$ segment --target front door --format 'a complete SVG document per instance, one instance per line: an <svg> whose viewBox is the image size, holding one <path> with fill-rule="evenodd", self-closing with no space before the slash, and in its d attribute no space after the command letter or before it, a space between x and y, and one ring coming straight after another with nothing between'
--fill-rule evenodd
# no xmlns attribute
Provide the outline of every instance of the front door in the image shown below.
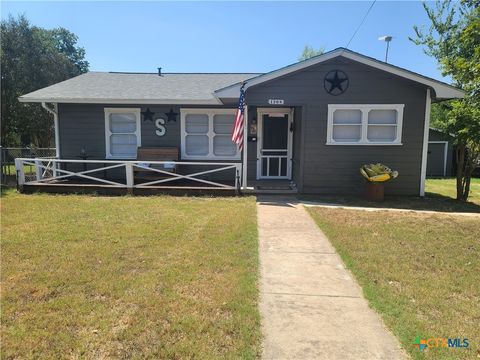
<svg viewBox="0 0 480 360"><path fill-rule="evenodd" d="M292 132L293 110L289 109L280 109L271 108L267 109L258 109L257 115L258 123L257 160L257 179L291 179L292 167Z"/></svg>

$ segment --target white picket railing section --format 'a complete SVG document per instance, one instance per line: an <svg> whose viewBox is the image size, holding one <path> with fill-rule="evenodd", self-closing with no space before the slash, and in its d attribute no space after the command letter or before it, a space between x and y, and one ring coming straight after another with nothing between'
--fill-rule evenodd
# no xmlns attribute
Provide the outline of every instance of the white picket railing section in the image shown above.
<svg viewBox="0 0 480 360"><path fill-rule="evenodd" d="M242 163L196 162L156 161L126 161L104 160L76 160L49 158L16 158L15 162L18 186L47 184L64 185L85 185L85 180L97 185L131 189L136 188L156 188L167 187L176 181L195 183L195 186L180 184L183 189L218 189L239 190L242 171ZM214 174L227 171L234 173L234 178L223 183L218 180L204 179L205 175ZM107 170L121 169L125 172L124 181L116 179L106 179L104 175ZM154 180L140 183L135 175L139 172L157 176ZM25 166L33 166L36 170L34 175L25 175ZM82 167L81 171L68 171L66 165L74 165ZM169 171L165 166L180 169L181 172ZM100 167L88 169L89 164L95 164ZM188 166L188 173L185 173L185 166Z"/></svg>

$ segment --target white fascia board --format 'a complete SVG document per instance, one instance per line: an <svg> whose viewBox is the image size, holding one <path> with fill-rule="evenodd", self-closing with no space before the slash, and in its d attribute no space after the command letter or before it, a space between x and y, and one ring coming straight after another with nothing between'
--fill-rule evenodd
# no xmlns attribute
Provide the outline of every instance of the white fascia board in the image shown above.
<svg viewBox="0 0 480 360"><path fill-rule="evenodd" d="M69 98L53 98L49 99L41 98L37 98L19 97L18 100L24 103L68 103L83 104L81 103L90 104L132 104L161 105L222 105L222 102L218 98L212 99L199 100L197 99L193 100L187 99L183 100L153 99L105 99L94 98L90 99L86 98L77 99Z"/></svg>
<svg viewBox="0 0 480 360"><path fill-rule="evenodd" d="M218 98L216 99L238 99L240 94L240 92L241 84L237 84L230 86L227 88L218 91L213 94Z"/></svg>
<svg viewBox="0 0 480 360"><path fill-rule="evenodd" d="M393 74L425 85L432 88L435 92L437 99L463 98L465 94L463 91L447 84L431 79L397 67L350 51L345 49L338 49L328 53L314 57L310 59L290 65L281 69L255 77L246 81L245 89L289 74L320 63L327 61L336 57L341 56L355 61ZM223 98L238 97L241 84L239 83L217 90L214 94L219 98Z"/></svg>
<svg viewBox="0 0 480 360"><path fill-rule="evenodd" d="M442 83L411 72L410 71L401 69L397 67L358 55L350 52L345 52L341 55L352 60L360 62L366 65L374 67L393 74L425 85L431 87L435 91L436 97L440 99L461 98L465 97L465 93L461 90L447 84Z"/></svg>

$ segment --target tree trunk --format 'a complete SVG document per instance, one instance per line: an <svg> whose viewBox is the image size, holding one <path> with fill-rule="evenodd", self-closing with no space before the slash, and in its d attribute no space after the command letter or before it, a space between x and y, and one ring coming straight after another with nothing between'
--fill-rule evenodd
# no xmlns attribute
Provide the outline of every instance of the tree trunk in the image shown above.
<svg viewBox="0 0 480 360"><path fill-rule="evenodd" d="M459 200L464 200L463 198L464 188L463 179L463 175L465 167L465 149L466 149L464 144L459 144L456 148L456 159L457 163L456 176L456 199Z"/></svg>
<svg viewBox="0 0 480 360"><path fill-rule="evenodd" d="M463 201L467 201L469 195L472 175L475 168L475 156L472 152L468 151L466 155L466 164L464 172L464 178L463 197Z"/></svg>

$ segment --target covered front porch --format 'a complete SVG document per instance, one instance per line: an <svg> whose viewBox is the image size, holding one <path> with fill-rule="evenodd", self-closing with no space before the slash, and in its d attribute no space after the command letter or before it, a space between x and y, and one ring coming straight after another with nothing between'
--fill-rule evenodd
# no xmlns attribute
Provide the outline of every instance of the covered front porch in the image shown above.
<svg viewBox="0 0 480 360"><path fill-rule="evenodd" d="M61 136L56 135L58 156L47 158L19 158L15 160L18 188L23 191L36 190L63 191L94 191L107 193L184 192L212 192L225 194L256 193L296 193L299 175L300 111L294 107L265 107L245 106L245 113L243 145L237 160L208 160L184 159L186 153L186 145L165 147L165 146L139 146L133 159L115 159L93 156L85 152L83 144L77 155L74 147L64 141L60 143ZM138 137L145 137L150 131L145 122ZM199 110L181 110L182 114L198 113ZM171 143L180 143L182 138L172 138ZM185 119L182 115L182 127L187 128L184 124Z"/></svg>

